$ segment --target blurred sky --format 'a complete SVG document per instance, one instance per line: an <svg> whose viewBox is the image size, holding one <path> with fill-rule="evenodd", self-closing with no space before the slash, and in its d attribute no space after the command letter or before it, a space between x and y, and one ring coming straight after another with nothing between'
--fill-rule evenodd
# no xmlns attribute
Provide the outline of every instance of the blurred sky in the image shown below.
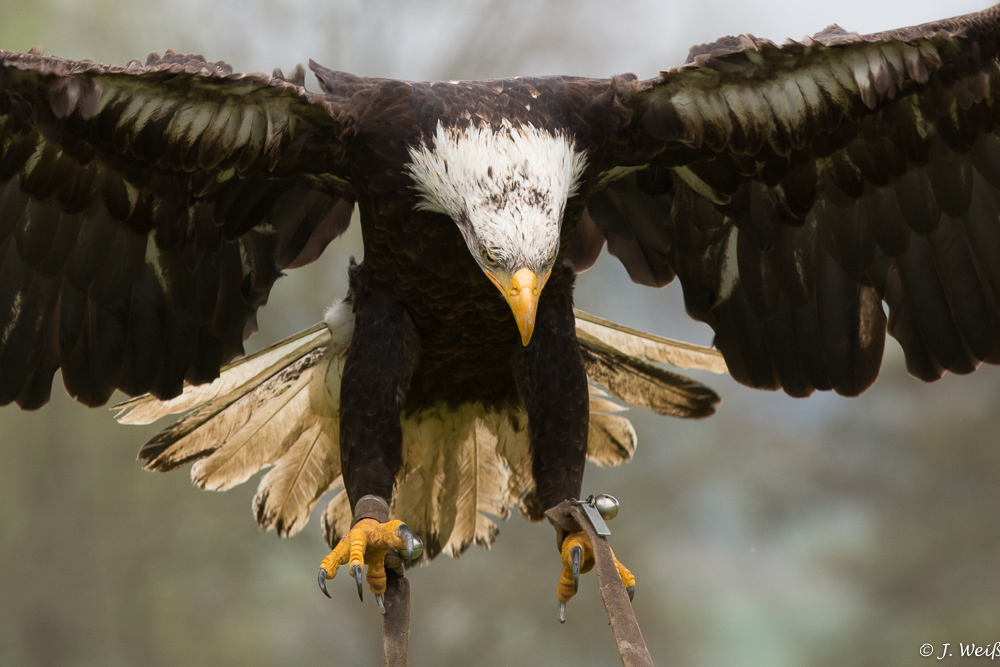
<svg viewBox="0 0 1000 667"><path fill-rule="evenodd" d="M657 664L714 665L913 664L923 642L1000 641L1000 581L994 570L1000 556L997 437L1000 376L993 368L928 386L904 375L898 348L890 342L884 378L860 400L824 395L802 401L741 388L726 377L698 376L724 396L719 416L689 424L632 411L641 442L634 462L618 470L589 470L584 492L610 491L624 503L611 543L639 577L636 611ZM221 496L193 490L183 472L164 476L139 471L133 452L156 430L118 427L105 411L79 408L63 396L57 382L52 405L35 414L0 409L0 665L281 664L380 664L380 623L371 600L361 607L347 583L334 581L332 603L315 591L315 567L326 551L314 522L289 542L258 535L248 509L255 482ZM506 2L489 0L409 2L62 0L4 1L0 48L22 50L40 44L51 55L120 63L171 48L229 61L238 71L288 69L309 60L359 74L419 80L554 74L605 76L630 70L644 78L683 62L690 45L745 31L778 40L814 33L833 22L862 33L895 28L981 9L976 2L853 0L825 4L786 0L750 2ZM591 580L569 607L566 627L555 622L557 561L550 528L515 518L503 526L497 546L413 572L412 665L612 664L617 660L604 612ZM676 286L658 291L631 285L617 261L606 256L579 280L578 305L591 312L662 334L710 344L710 330L687 319ZM344 292L346 257L361 252L357 225L318 262L279 282L252 349L314 323L331 300Z"/></svg>

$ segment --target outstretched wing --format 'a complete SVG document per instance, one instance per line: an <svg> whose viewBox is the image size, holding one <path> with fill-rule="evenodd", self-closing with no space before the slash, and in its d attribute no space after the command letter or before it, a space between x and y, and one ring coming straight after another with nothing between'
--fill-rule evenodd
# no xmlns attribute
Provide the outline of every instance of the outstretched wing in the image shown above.
<svg viewBox="0 0 1000 667"><path fill-rule="evenodd" d="M122 68L0 51L0 406L14 401L29 409L47 402L54 372L61 367L68 393L87 405L104 404L116 387L132 395L148 392L165 399L180 393L184 379L197 384L217 377L220 365L242 351L243 340L255 330L255 313L282 270L311 262L348 225L354 202L338 174L343 122L323 98L304 91L300 69L293 77L234 74L227 65L169 52Z"/></svg>
<svg viewBox="0 0 1000 667"><path fill-rule="evenodd" d="M618 139L626 146L603 175L611 184L590 200L582 231L620 257L635 282L660 286L679 276L690 315L712 326L731 373L742 383L804 396L819 388L854 396L877 378L887 329L903 345L910 373L929 381L946 372L969 373L981 362L1000 363L1000 143L995 122L1000 118L1000 6L956 19L862 37L833 26L813 38L781 45L743 35L693 49L688 63L649 81L617 81L625 112L633 115Z"/></svg>

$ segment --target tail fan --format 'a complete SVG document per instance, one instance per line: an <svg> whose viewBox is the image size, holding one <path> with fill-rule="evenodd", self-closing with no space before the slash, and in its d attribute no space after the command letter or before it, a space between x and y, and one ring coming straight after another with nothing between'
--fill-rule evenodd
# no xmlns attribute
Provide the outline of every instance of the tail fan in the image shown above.
<svg viewBox="0 0 1000 667"><path fill-rule="evenodd" d="M260 527L288 536L300 531L323 494L335 492L322 515L324 537L333 546L348 532L352 516L340 469L339 434L339 400L343 363L353 330L353 312L346 300L329 309L324 322L227 366L212 384L186 387L181 396L164 402L146 395L115 406L121 423L146 424L172 414L187 413L140 448L148 470L168 471L191 461L193 483L208 490L227 490L267 467L252 505ZM490 547L499 532L495 519L506 520L515 505L528 517L537 519L526 416L521 410L488 410L478 404L455 409L440 406L403 417L403 459L390 512L424 539L426 561L440 553L458 557L471 543ZM588 461L612 467L632 458L637 438L630 421L619 413L628 409L613 399L679 417L704 417L713 413L719 396L696 381L666 371L637 357L723 373L725 367L718 352L641 333L579 312L577 334L591 386Z"/></svg>
<svg viewBox="0 0 1000 667"><path fill-rule="evenodd" d="M262 479L252 505L260 527L275 530L282 536L296 534L305 524L318 499L341 480L337 416L339 394L325 395L326 382L316 381L334 373L339 384L339 371L354 323L348 303L332 307L326 321L225 367L216 381L202 386L186 386L182 395L165 402L146 395L115 406L121 423L149 423L167 415L188 411L182 418L141 447L138 458L146 460L147 470L168 471L193 461L192 481L203 489L223 491L242 483L266 467L273 467Z"/></svg>

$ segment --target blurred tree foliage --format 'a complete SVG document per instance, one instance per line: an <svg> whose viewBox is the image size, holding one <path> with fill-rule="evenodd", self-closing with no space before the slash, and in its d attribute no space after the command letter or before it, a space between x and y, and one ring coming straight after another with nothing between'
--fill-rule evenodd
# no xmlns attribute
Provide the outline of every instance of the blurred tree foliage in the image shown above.
<svg viewBox="0 0 1000 667"><path fill-rule="evenodd" d="M612 525L615 550L639 575L636 612L658 665L910 665L922 643L997 642L1000 613L1000 484L1000 374L992 368L927 386L905 375L897 347L891 347L881 381L860 400L817 395L806 402L747 390L724 378L702 377L725 396L718 417L692 424L632 411L641 440L636 462L619 470L590 470L584 490L615 493L624 509ZM315 591L314 571L326 551L315 522L292 541L259 536L248 511L254 484L218 496L193 489L184 474L154 475L140 471L134 452L156 428L120 428L104 410L86 410L66 398L57 384L51 405L36 414L0 409L0 665L63 665L378 664L381 624L374 604L356 602L352 583L332 581L333 603ZM39 43L58 55L120 62L169 47L228 60L241 70L286 68L310 58L350 71L410 78L447 78L557 72L602 75L635 69L642 76L683 61L687 45L746 30L777 37L815 31L833 20L867 31L938 18L939 2L913 3L904 17L894 2L860 3L865 14L884 12L883 24L865 25L828 13L805 20L803 2L761 12L760 5L631 3L613 11L597 1L576 5L444 0L434 3L257 1L241 3L37 0L3 8L0 47L22 50ZM563 627L555 621L558 562L550 528L512 519L491 552L473 548L459 561L444 559L412 572L411 665L615 664L618 660L596 588L587 577ZM616 262L604 260L579 280L580 307L639 327L706 343L707 329L686 320L677 289L657 291L633 287ZM279 282L251 349L307 326L344 290L346 258L362 254L357 226L319 262ZM966 2L945 14L978 8Z"/></svg>

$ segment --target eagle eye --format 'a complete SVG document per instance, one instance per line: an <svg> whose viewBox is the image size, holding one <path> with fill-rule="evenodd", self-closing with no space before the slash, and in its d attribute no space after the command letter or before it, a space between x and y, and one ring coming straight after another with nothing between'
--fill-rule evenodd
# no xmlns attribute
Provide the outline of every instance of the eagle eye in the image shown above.
<svg viewBox="0 0 1000 667"><path fill-rule="evenodd" d="M481 254L483 258L490 266L494 267L498 267L499 263L485 247L481 249Z"/></svg>

